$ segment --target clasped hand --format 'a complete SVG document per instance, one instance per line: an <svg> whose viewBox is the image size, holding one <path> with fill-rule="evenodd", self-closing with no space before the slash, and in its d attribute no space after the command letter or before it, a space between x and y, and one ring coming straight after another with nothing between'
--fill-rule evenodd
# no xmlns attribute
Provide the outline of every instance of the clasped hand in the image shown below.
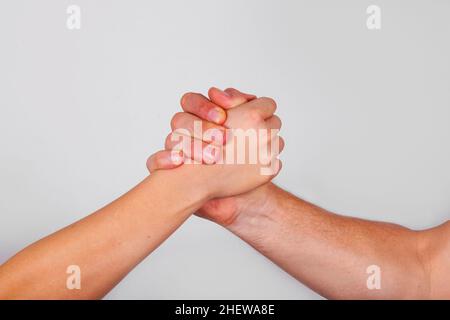
<svg viewBox="0 0 450 320"><path fill-rule="evenodd" d="M212 87L208 92L209 98L197 93L186 93L181 100L183 111L174 115L171 121L172 132L167 136L165 143L165 149L154 154L147 160L147 167L151 173L159 170L178 169L183 166L185 170L193 171L201 177L208 190L210 200L199 211L199 215L223 225L227 225L233 222L238 214L238 196L256 189L272 180L281 169L281 162L277 157L284 147L284 141L278 134L281 127L281 120L274 114L276 110L276 104L273 99L246 94L234 89L227 89L223 91Z"/></svg>

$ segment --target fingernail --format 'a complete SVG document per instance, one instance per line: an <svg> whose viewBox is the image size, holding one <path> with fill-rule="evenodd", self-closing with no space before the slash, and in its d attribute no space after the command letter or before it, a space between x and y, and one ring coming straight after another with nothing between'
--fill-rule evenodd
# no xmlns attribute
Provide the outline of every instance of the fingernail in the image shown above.
<svg viewBox="0 0 450 320"><path fill-rule="evenodd" d="M218 93L224 96L225 97L229 98L232 96L229 93L216 87L212 87L212 89L216 90L217 92Z"/></svg>
<svg viewBox="0 0 450 320"><path fill-rule="evenodd" d="M225 120L226 119L226 115L224 110L218 107L215 107L208 112L208 120L209 120L218 124L222 124Z"/></svg>
<svg viewBox="0 0 450 320"><path fill-rule="evenodd" d="M228 92L218 89L221 93L222 95L228 98L231 98L231 96Z"/></svg>

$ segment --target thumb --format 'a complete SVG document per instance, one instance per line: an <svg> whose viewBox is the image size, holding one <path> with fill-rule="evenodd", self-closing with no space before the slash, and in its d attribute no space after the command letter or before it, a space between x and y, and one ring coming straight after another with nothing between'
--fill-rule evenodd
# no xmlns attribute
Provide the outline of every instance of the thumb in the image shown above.
<svg viewBox="0 0 450 320"><path fill-rule="evenodd" d="M146 165L150 173L160 170L168 169L172 169L180 166L184 161L183 153L169 150L163 150L157 152L148 158Z"/></svg>
<svg viewBox="0 0 450 320"><path fill-rule="evenodd" d="M236 89L232 88L225 89L224 91L214 87L213 87L208 90L208 95L212 103L213 103L225 109L230 109L245 103L252 100L256 98L256 96L249 94L243 93Z"/></svg>

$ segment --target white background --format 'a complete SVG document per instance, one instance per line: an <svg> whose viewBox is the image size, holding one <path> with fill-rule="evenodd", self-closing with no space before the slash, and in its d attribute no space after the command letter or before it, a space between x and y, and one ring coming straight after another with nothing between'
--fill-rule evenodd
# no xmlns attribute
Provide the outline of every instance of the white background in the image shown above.
<svg viewBox="0 0 450 320"><path fill-rule="evenodd" d="M413 228L426 228L450 219L450 90L449 1L366 1L362 0L268 1L203 1L21 0L0 0L0 263L26 245L92 212L120 195L146 176L145 162L148 155L162 147L171 116L180 109L179 98L186 91L206 92L209 86L233 87L277 99L287 145L283 157L284 169L276 182L295 194L333 211L358 217L395 222ZM109 294L109 299L124 298L320 298L228 232L209 222L193 217ZM375 3L382 8L382 30L370 32L366 27L366 7ZM82 12L82 28L76 32L66 29L66 7L71 4L80 5Z"/></svg>

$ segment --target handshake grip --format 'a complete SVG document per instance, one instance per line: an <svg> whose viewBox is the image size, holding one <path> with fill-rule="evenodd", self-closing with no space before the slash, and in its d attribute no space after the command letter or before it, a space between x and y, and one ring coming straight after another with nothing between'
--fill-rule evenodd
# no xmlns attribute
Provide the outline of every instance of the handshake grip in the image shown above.
<svg viewBox="0 0 450 320"><path fill-rule="evenodd" d="M208 93L209 99L199 93L186 93L181 100L183 111L174 115L171 121L172 132L167 136L165 143L165 150L159 152L150 157L147 162L147 167L151 173L162 169L174 169L180 167L192 167L190 171L205 177L214 187L216 195L226 196L239 194L253 189L268 182L276 176L281 169L281 162L278 157L284 147L284 142L279 133L281 126L281 119L274 114L278 106L272 98L258 97L242 93L234 89L227 89L223 91L212 87Z"/></svg>
<svg viewBox="0 0 450 320"><path fill-rule="evenodd" d="M215 126L204 129L204 120L193 120L192 133L188 128L178 127L169 136L166 144L171 151L172 162L178 162L180 153L186 156L183 164L232 165L252 165L259 166L260 175L271 176L276 175L281 167L278 158L281 150L280 145L282 140L279 136L281 122L274 114L276 106L273 100L266 98L260 98L229 110L227 114L227 118L223 129Z"/></svg>

